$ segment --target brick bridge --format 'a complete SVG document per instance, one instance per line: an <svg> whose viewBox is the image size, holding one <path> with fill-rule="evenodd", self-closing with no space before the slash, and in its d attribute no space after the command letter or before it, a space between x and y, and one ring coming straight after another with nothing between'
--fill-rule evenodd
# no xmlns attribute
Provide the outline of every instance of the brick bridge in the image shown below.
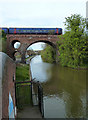
<svg viewBox="0 0 88 120"><path fill-rule="evenodd" d="M49 44L55 48L57 51L56 42L56 41L60 40L59 39L58 35L44 35L40 34L42 35L38 35L34 34L36 35L30 34L7 34L7 53L11 58L15 60L15 58L14 54L17 52L19 52L21 55L21 62L24 63L25 63L25 54L28 47L33 44L39 42L43 42ZM17 49L14 48L14 44L17 42L20 42L21 44L19 48Z"/></svg>

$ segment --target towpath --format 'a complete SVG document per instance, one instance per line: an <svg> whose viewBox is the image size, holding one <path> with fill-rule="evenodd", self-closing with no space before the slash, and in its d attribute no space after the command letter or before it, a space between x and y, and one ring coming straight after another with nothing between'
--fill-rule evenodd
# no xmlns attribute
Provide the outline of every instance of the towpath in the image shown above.
<svg viewBox="0 0 88 120"><path fill-rule="evenodd" d="M18 111L17 119L18 118L42 118L42 116L39 110L38 106L34 106L30 105L31 106L24 107L24 109L20 111Z"/></svg>

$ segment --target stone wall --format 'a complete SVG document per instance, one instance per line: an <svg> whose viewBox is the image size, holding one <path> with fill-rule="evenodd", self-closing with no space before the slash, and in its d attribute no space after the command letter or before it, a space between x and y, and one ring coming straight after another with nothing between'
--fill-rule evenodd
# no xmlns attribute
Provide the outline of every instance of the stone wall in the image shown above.
<svg viewBox="0 0 88 120"><path fill-rule="evenodd" d="M1 89L0 92L0 104L1 102L0 107L0 113L1 117L0 118L14 118L15 116L15 75L16 65L14 61L4 53L0 52L0 72L1 70L0 75L0 82L1 82L0 86L1 84L0 89Z"/></svg>

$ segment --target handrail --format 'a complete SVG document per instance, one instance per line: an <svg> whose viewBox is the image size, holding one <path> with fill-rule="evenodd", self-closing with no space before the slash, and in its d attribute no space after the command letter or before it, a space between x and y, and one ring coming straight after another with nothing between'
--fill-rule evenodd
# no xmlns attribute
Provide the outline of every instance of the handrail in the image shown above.
<svg viewBox="0 0 88 120"><path fill-rule="evenodd" d="M27 83L31 83L31 81L23 81L19 82L15 82L16 84Z"/></svg>

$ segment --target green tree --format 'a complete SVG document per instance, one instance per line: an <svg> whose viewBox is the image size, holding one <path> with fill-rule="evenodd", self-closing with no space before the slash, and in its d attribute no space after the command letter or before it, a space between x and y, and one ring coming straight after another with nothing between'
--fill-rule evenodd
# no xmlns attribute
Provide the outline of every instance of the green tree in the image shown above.
<svg viewBox="0 0 88 120"><path fill-rule="evenodd" d="M64 18L67 20L65 21L66 29L64 36L63 34L63 39L64 40L60 41L57 42L60 54L59 58L62 65L64 66L73 67L73 68L81 66L85 66L87 64L88 58L88 41L86 37L85 30L86 23L84 18L79 15L75 14L73 15L71 15L71 17Z"/></svg>
<svg viewBox="0 0 88 120"><path fill-rule="evenodd" d="M6 35L3 30L1 31L0 32L0 51L7 53L6 52Z"/></svg>
<svg viewBox="0 0 88 120"><path fill-rule="evenodd" d="M56 60L56 52L54 48L49 45L45 45L47 46L44 48L45 49L41 51L41 56L44 62L54 63Z"/></svg>

